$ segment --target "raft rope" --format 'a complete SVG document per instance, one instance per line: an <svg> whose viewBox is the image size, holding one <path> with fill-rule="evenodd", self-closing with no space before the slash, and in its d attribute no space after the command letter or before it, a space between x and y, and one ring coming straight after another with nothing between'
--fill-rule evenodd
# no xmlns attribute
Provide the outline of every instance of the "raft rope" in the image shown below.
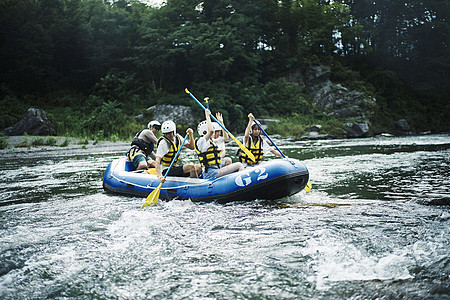
<svg viewBox="0 0 450 300"><path fill-rule="evenodd" d="M155 188L158 186L153 187L148 185L145 186L131 182L128 181L120 178L116 176L113 174L111 174L111 178L112 177L120 182L124 182L123 183L135 186L145 189L146 188ZM202 182L196 183L191 183L189 184L187 183L183 185L174 187L170 187L164 188L162 187L160 188L165 190L172 189L176 189L185 188L186 186L190 187L204 184L207 179L200 179L198 180L202 180ZM219 179L220 178L217 178L210 182L213 183ZM156 180L156 182L160 182L158 181Z"/></svg>

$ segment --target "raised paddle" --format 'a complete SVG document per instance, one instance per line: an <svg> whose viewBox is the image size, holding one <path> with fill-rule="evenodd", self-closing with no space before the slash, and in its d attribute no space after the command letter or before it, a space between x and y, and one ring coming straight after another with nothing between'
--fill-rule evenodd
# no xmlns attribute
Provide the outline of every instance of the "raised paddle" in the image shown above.
<svg viewBox="0 0 450 300"><path fill-rule="evenodd" d="M157 188L150 193L147 197L145 202L142 206L141 208L143 208L147 206L152 206L158 203L162 183L160 183ZM179 154L181 149L183 146L188 136L188 134L187 133L177 152L171 163L164 176L165 179L167 176L172 166Z"/></svg>
<svg viewBox="0 0 450 300"><path fill-rule="evenodd" d="M255 120L257 119L254 119L254 122L264 134L270 141L275 147L282 156L287 159L287 158L283 153L272 140L269 136L259 124L260 123ZM309 180L308 182L304 189L308 192L311 190L312 186L311 182ZM292 164L294 163L292 162L291 162Z"/></svg>
<svg viewBox="0 0 450 300"><path fill-rule="evenodd" d="M253 161L255 161L255 158L253 154L238 140L214 117L211 113L210 117L221 126L224 131L228 133L228 134L236 143L240 148L240 149L246 153L249 158ZM202 110L206 110L206 108L196 99L194 95L191 94L187 88L186 87L185 91L190 97L196 101L198 105L204 109Z"/></svg>

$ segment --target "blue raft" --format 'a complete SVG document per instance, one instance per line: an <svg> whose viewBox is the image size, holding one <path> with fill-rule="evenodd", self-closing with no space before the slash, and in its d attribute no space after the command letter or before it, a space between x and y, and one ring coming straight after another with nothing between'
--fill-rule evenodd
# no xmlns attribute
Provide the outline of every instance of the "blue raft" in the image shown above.
<svg viewBox="0 0 450 300"><path fill-rule="evenodd" d="M160 198L165 200L180 199L189 199L195 202L212 202L225 203L235 201L249 201L257 199L266 200L274 200L295 194L304 189L309 179L309 173L305 165L296 159L277 159L259 165L255 167L248 167L243 171L234 173L215 179L203 179L167 176L166 181L161 187ZM120 194L145 197L159 185L156 175L130 171L131 164L124 157L111 162L108 166L103 177L103 186L105 191Z"/></svg>

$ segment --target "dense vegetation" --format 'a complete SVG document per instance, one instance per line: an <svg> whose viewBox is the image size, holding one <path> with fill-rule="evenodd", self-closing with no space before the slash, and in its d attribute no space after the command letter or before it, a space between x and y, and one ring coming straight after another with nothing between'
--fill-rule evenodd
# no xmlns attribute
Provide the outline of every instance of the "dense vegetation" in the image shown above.
<svg viewBox="0 0 450 300"><path fill-rule="evenodd" d="M11 126L20 119L30 106L45 109L56 124L60 135L129 139L135 130L143 125L131 122L131 117L156 104L163 103L192 105L201 118L200 111L184 93L186 86L200 99L208 95L215 110L223 110L226 122L235 130L242 131L248 111L260 116L284 116L298 121L298 116L307 116L306 120L320 121L324 117L313 108L306 90L283 80L286 74L309 64L323 64L332 66L332 80L377 97L378 108L373 123L380 131L400 117L407 117L415 130L449 130L449 88L449 5L447 0L412 1L294 0L217 0L204 2L197 0L167 0L167 4L159 8L150 7L136 0L0 0L0 58L2 65L0 76L0 128ZM328 125L335 120L325 120Z"/></svg>

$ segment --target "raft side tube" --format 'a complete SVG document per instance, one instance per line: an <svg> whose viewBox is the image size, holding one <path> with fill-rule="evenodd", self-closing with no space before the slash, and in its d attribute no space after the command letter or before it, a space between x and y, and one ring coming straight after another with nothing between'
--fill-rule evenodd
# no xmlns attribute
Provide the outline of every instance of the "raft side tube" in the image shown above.
<svg viewBox="0 0 450 300"><path fill-rule="evenodd" d="M257 199L266 200L273 200L290 196L303 190L309 179L309 173L305 165L297 160L278 159L253 167L248 167L243 171L230 174L219 178L206 180L194 178L168 176L166 181L161 188L160 198L165 200L182 199L189 199L195 202L209 202L216 201L220 203L225 203L235 201L249 201ZM155 175L145 173L129 172L129 163L123 158L112 162L108 165L103 178L103 187L105 191L118 194L145 197L160 184Z"/></svg>

